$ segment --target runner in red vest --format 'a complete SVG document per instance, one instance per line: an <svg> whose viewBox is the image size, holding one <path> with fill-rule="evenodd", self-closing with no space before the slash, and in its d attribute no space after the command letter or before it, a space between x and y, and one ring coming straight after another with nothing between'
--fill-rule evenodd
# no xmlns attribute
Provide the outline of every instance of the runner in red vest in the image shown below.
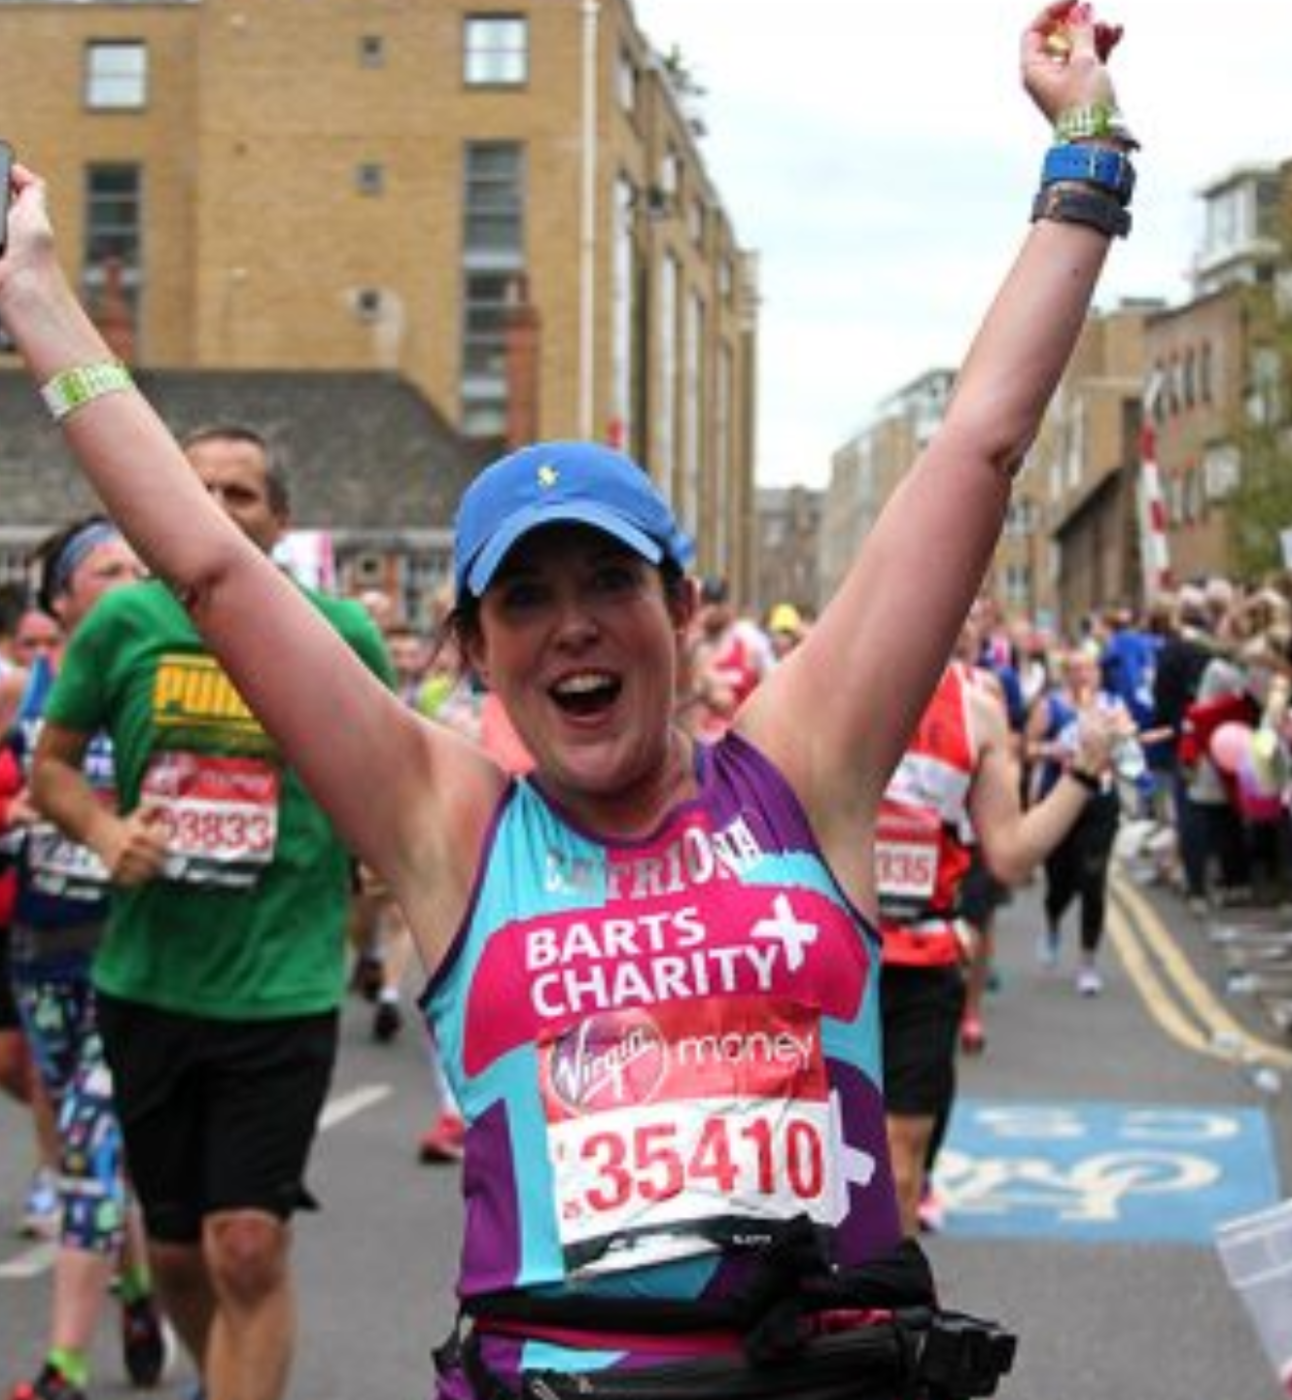
<svg viewBox="0 0 1292 1400"><path fill-rule="evenodd" d="M1041 804L1023 811L1017 757L1003 706L987 687L974 683L968 667L955 661L946 670L887 789L880 811L876 840L876 869L884 963L881 1001L884 1050L884 1089L895 1182L904 1228L915 1233L929 1150L936 1124L949 1114L954 1097L956 1043L965 997L966 928L959 912L963 886L971 865L970 829L994 875L1008 885L1021 881L1060 840L1104 782L1117 729L1116 717L1094 710L1082 716L1080 746L1066 774Z"/></svg>

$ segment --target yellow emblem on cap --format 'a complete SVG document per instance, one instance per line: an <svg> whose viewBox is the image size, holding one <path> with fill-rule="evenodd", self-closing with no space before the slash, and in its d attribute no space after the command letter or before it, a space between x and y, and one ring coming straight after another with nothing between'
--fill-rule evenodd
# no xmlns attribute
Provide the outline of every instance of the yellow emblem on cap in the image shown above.
<svg viewBox="0 0 1292 1400"><path fill-rule="evenodd" d="M556 467L550 463L541 465L537 470L537 479L540 486L546 488L554 487L558 483L559 475Z"/></svg>

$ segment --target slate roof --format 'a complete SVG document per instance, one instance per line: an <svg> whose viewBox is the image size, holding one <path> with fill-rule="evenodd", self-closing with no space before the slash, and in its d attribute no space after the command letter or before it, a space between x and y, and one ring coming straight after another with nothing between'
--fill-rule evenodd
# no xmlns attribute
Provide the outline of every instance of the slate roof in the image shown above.
<svg viewBox="0 0 1292 1400"><path fill-rule="evenodd" d="M317 372L138 370L135 380L166 422L178 435L201 424L232 420L254 427L285 451L292 501L292 523L295 528L386 532L449 528L459 495L482 464L496 454L496 445L464 441L411 382L392 372ZM24 371L0 369L0 527L51 527L96 504Z"/></svg>

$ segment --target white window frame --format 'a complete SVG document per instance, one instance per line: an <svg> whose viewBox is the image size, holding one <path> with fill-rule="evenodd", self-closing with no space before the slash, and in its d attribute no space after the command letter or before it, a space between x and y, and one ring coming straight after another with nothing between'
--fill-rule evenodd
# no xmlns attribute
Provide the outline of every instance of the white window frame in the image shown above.
<svg viewBox="0 0 1292 1400"><path fill-rule="evenodd" d="M146 108L148 95L149 57L146 41L138 39L89 40L85 47L84 100L86 108L93 111L137 111Z"/></svg>
<svg viewBox="0 0 1292 1400"><path fill-rule="evenodd" d="M465 15L463 33L463 82L470 87L495 87L524 86L529 80L529 25L527 17L513 14Z"/></svg>

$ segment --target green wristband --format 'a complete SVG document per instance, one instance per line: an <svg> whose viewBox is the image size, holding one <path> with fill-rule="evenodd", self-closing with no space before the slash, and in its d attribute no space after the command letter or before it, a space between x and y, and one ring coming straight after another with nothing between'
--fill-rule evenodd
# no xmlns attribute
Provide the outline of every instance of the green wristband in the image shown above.
<svg viewBox="0 0 1292 1400"><path fill-rule="evenodd" d="M40 389L41 395L55 423L60 423L79 408L104 395L132 389L134 382L129 371L121 361L113 360L71 367L56 374Z"/></svg>

